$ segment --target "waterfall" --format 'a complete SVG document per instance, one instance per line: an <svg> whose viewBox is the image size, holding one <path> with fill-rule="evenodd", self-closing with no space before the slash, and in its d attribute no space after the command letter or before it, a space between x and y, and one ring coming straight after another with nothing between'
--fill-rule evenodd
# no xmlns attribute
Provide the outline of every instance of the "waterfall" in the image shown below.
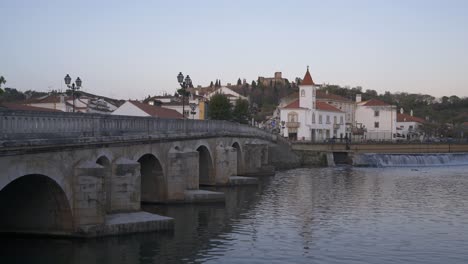
<svg viewBox="0 0 468 264"><path fill-rule="evenodd" d="M364 154L355 154L353 160L353 165L358 166L383 167L396 167L419 166L445 166L468 165L468 153L436 153L414 154L392 154L370 153Z"/></svg>

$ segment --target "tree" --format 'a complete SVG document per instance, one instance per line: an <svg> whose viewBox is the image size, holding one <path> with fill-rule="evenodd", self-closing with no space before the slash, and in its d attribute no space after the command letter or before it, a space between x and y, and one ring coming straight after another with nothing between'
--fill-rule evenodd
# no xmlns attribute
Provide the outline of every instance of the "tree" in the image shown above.
<svg viewBox="0 0 468 264"><path fill-rule="evenodd" d="M232 115L233 116L233 120L240 123L246 124L248 123L250 118L249 109L249 102L246 100L242 99L238 99L235 106L234 107Z"/></svg>
<svg viewBox="0 0 468 264"><path fill-rule="evenodd" d="M251 90L255 90L257 88L257 84L253 79L251 85Z"/></svg>
<svg viewBox="0 0 468 264"><path fill-rule="evenodd" d="M6 83L6 79L2 76L0 76L0 94L4 93L3 92L3 90L1 88L2 85Z"/></svg>
<svg viewBox="0 0 468 264"><path fill-rule="evenodd" d="M210 119L217 120L231 120L231 105L226 95L218 93L212 96L209 102L209 108L208 115Z"/></svg>
<svg viewBox="0 0 468 264"><path fill-rule="evenodd" d="M238 78L237 82L237 86L241 86L242 84L242 82L240 78Z"/></svg>

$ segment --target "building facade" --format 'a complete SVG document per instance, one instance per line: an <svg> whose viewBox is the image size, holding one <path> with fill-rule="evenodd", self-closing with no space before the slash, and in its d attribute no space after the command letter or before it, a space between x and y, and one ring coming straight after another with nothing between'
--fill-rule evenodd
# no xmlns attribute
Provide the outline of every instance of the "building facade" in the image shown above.
<svg viewBox="0 0 468 264"><path fill-rule="evenodd" d="M308 68L307 69L304 79L299 87L299 98L284 107L280 108L280 118L282 126L282 135L293 140L304 140L318 142L331 139L342 139L346 138L345 129L345 113L337 108L325 102L317 101L316 95L318 86L313 81Z"/></svg>
<svg viewBox="0 0 468 264"><path fill-rule="evenodd" d="M413 112L411 109L410 114L405 114L402 107L397 115L397 137L401 139L412 140L421 140L424 135L422 129L422 127L425 122L425 120L421 118L413 116Z"/></svg>
<svg viewBox="0 0 468 264"><path fill-rule="evenodd" d="M356 95L356 110L355 114L356 122L356 127L361 128L365 131L362 135L353 135L354 140L371 140L382 141L395 140L397 135L397 115L396 106L384 102L376 99L372 99L367 101L361 101L361 95Z"/></svg>

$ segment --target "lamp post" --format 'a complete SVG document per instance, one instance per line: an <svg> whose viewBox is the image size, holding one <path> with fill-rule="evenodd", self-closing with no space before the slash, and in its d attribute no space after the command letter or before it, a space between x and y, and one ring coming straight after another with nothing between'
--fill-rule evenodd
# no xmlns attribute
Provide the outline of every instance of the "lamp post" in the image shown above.
<svg viewBox="0 0 468 264"><path fill-rule="evenodd" d="M69 89L70 88L72 91L73 108L73 112L75 112L75 100L74 93L75 95L75 90L79 90L81 88L82 82L80 78L78 76L74 83L71 84L71 77L67 74L64 79L65 83Z"/></svg>
<svg viewBox="0 0 468 264"><path fill-rule="evenodd" d="M185 119L185 97L187 92L186 89L192 86L192 81L188 74L184 81L184 76L180 71L177 77L177 79L181 87L178 91L179 94L182 95L183 116Z"/></svg>
<svg viewBox="0 0 468 264"><path fill-rule="evenodd" d="M196 109L197 104L193 103L188 104L190 105L192 117L192 121L194 119L194 115L196 114L195 108Z"/></svg>

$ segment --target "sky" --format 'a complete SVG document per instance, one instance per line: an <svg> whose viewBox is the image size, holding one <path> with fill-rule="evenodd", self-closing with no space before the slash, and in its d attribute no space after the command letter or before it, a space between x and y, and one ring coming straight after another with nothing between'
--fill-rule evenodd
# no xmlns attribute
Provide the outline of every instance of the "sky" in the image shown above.
<svg viewBox="0 0 468 264"><path fill-rule="evenodd" d="M142 99L147 96L175 92L178 87L176 75L180 72L191 77L194 84L206 86L211 82L221 78L222 84L236 83L238 78L256 81L258 76L271 77L278 71L291 81L298 77L302 78L308 64L315 82L371 89L381 93L386 91L430 94L437 97L455 95L462 97L468 96L468 1L395 0L261 1L248 0L228 1L219 0L215 1L143 1L96 1L0 0L0 72L7 80L6 86L23 91L32 89L42 91L65 90L64 77L68 73L73 79L82 78L84 91L120 99Z"/></svg>

